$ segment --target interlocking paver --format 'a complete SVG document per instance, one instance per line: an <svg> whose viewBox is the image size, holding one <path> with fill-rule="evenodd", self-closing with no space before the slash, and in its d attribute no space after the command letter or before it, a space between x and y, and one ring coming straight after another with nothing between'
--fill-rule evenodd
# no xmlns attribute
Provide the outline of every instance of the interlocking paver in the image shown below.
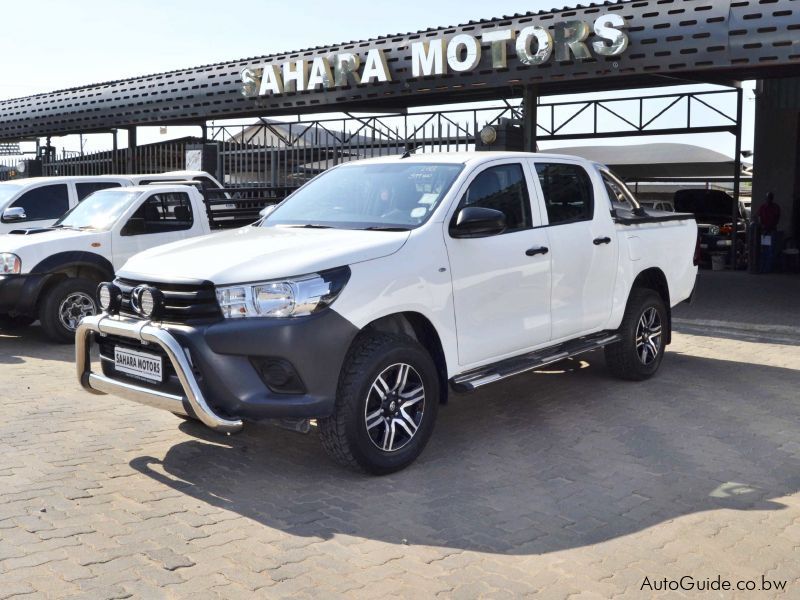
<svg viewBox="0 0 800 600"><path fill-rule="evenodd" d="M800 346L758 330L758 340L697 325L679 328L658 377L637 385L607 377L600 352L515 378L469 396L456 396L441 411L435 434L423 457L407 471L379 479L355 475L330 464L315 438L264 426L251 427L239 436L224 437L157 411L106 396L87 396L75 384L71 348L49 345L35 326L17 335L0 334L0 520L0 597L151 598L220 598L515 597L576 598L650 596L640 588L645 577L786 578L790 590L800 587L800 401ZM680 307L681 320L691 318L691 308ZM728 323L746 313L736 308Z"/></svg>

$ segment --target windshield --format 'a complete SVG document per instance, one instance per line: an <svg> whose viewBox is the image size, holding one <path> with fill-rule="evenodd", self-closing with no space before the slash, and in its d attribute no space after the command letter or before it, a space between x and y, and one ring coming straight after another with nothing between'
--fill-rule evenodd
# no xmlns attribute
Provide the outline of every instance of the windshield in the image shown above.
<svg viewBox="0 0 800 600"><path fill-rule="evenodd" d="M53 226L58 227L89 229L107 229L111 227L135 198L143 192L137 192L110 190L102 190L92 194L61 217Z"/></svg>
<svg viewBox="0 0 800 600"><path fill-rule="evenodd" d="M4 205L23 187L19 185L6 183L2 183L0 186L0 207L4 207Z"/></svg>
<svg viewBox="0 0 800 600"><path fill-rule="evenodd" d="M347 165L333 169L315 178L280 204L263 222L262 226L277 225L350 229L390 229L408 230L419 226L429 218L444 196L463 167L459 164L409 163Z"/></svg>

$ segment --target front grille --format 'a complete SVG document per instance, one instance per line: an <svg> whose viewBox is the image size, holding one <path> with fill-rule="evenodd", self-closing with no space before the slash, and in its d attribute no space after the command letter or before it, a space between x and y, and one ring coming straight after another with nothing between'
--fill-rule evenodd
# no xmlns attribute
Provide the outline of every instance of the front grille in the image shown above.
<svg viewBox="0 0 800 600"><path fill-rule="evenodd" d="M120 313L127 316L140 317L132 310L130 300L131 292L137 285L150 285L161 291L164 295L165 305L162 320L166 322L183 323L221 318L222 314L217 303L214 286L210 283L202 284L184 284L162 283L117 278L113 283L122 291L122 299Z"/></svg>

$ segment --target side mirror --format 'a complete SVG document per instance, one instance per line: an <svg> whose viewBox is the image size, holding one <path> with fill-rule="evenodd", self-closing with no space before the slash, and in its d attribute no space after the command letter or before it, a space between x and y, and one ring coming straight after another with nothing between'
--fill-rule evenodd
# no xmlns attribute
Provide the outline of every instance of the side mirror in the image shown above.
<svg viewBox="0 0 800 600"><path fill-rule="evenodd" d="M23 207L11 207L4 210L2 217L3 222L12 222L23 221L27 219L27 216Z"/></svg>
<svg viewBox="0 0 800 600"><path fill-rule="evenodd" d="M506 217L503 212L493 209L481 207L464 207L456 215L454 220L451 224L449 229L451 237L458 238L473 238L486 237L502 233L506 228Z"/></svg>
<svg viewBox="0 0 800 600"><path fill-rule="evenodd" d="M259 214L262 219L265 218L275 210L277 206L277 204L273 204L265 207L259 211Z"/></svg>

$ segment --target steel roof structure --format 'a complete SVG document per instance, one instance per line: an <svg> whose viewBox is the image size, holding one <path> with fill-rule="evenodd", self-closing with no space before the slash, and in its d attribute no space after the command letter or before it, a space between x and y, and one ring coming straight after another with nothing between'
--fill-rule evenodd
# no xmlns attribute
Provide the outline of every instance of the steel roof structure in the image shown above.
<svg viewBox="0 0 800 600"><path fill-rule="evenodd" d="M239 60L96 84L0 102L0 140L19 140L45 136L106 131L116 128L161 124L198 124L215 119L331 111L398 111L406 107L520 96L522 88L536 86L536 94L573 93L698 82L728 83L753 78L781 77L796 72L800 62L800 0L628 0L476 21L464 24ZM511 51L506 68L493 68L490 52L484 51L477 66L469 71L414 77L411 70L411 44L464 33L477 37L497 29L536 26L552 31L560 21L581 20L591 23L600 15L616 14L623 17L630 46L620 56L596 56L583 60L551 61L536 65L522 64ZM358 54L363 62L369 48L381 48L392 76L392 81L252 97L243 96L241 70L346 52Z"/></svg>

